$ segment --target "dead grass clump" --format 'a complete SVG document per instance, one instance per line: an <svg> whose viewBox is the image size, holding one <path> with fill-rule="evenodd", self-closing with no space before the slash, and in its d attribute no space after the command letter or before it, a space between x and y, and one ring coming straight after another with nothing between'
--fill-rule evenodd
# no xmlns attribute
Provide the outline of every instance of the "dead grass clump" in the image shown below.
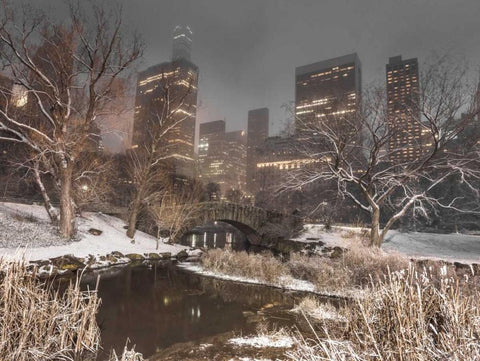
<svg viewBox="0 0 480 361"><path fill-rule="evenodd" d="M129 350L127 346L125 346L123 352L120 356L117 356L116 352L114 350L111 355L109 361L144 361L143 355L141 353L137 353L134 348L133 346L133 348Z"/></svg>
<svg viewBox="0 0 480 361"><path fill-rule="evenodd" d="M96 354L99 348L100 332L95 318L100 302L96 292L81 292L78 282L70 286L61 294L38 282L28 271L24 262L12 262L0 261L0 267L3 271L0 275L0 360L26 361L47 360L77 360Z"/></svg>
<svg viewBox="0 0 480 361"><path fill-rule="evenodd" d="M207 251L202 257L201 260L203 267L207 270L224 274L254 279L271 283L278 283L283 276L287 275L288 269L282 262L269 253L259 254L249 254L246 252L234 252L226 250L216 249Z"/></svg>
<svg viewBox="0 0 480 361"><path fill-rule="evenodd" d="M317 290L337 290L351 286L349 274L345 272L345 270L340 260L334 260L326 257L316 256L309 256L296 253L292 253L287 264L290 274L295 278L308 281L314 284Z"/></svg>
<svg viewBox="0 0 480 361"><path fill-rule="evenodd" d="M18 221L23 222L35 223L39 223L39 219L37 218L32 214L27 214L17 213L19 212L12 214L12 218Z"/></svg>
<svg viewBox="0 0 480 361"><path fill-rule="evenodd" d="M363 286L368 285L372 279L376 281L380 280L387 274L389 270L393 272L399 271L407 268L409 264L408 259L396 254L388 254L377 248L366 247L362 245L356 245L355 247L351 247L344 253L342 257L335 259L319 256L310 256L292 253L290 259L287 264L290 272L293 277L308 281L313 283L319 291L326 290L340 290L346 288L357 288Z"/></svg>
<svg viewBox="0 0 480 361"><path fill-rule="evenodd" d="M400 271L409 267L409 260L399 254L387 253L380 249L375 247L367 247L360 244L355 244L349 248L347 252L344 253L343 258L339 260L348 274L350 284L354 286L363 286L368 284L371 279L378 281L384 277L389 271L392 272Z"/></svg>
<svg viewBox="0 0 480 361"><path fill-rule="evenodd" d="M345 321L345 319L334 306L329 303L324 303L320 302L317 298L311 296L307 296L301 300L299 304L294 307L291 312L296 312L301 314L308 318L315 320L320 320Z"/></svg>
<svg viewBox="0 0 480 361"><path fill-rule="evenodd" d="M365 299L357 301L352 307L348 334L347 338L354 342L363 353L372 355L372 358L388 361L401 360L409 361L432 360L480 360L480 344L478 336L480 332L480 294L478 290L471 294L472 290L465 294L464 289L451 278L442 278L439 283L433 282L426 273L419 272L412 266L403 272L389 273L384 281L377 285L372 286L368 295Z"/></svg>

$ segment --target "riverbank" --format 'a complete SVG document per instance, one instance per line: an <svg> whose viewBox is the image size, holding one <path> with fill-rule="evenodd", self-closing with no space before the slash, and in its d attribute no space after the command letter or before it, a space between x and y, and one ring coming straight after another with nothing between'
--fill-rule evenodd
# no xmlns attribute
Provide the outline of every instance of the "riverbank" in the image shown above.
<svg viewBox="0 0 480 361"><path fill-rule="evenodd" d="M8 260L23 260L39 266L39 273L47 275L61 274L85 268L94 269L132 262L141 262L145 260L176 259L184 259L193 253L185 246L166 244L164 239L158 240L151 236L140 231L136 232L134 239L130 239L126 235L125 224L121 219L100 213L87 212L77 219L77 234L73 240L65 240L58 236L54 227L50 224L47 213L42 206L13 203L0 203L0 258Z"/></svg>

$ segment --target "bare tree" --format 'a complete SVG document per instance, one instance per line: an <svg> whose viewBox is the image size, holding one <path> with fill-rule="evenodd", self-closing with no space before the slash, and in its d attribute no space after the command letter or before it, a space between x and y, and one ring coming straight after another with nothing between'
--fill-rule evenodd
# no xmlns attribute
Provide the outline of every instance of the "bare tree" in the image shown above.
<svg viewBox="0 0 480 361"><path fill-rule="evenodd" d="M162 233L166 232L171 240L176 240L176 237L193 225L199 214L200 209L199 205L199 201L203 195L203 190L199 183L195 183L190 187L182 187L182 189L176 189L175 185L173 184L166 188L160 195L160 199L151 203L148 207L149 212L155 222L157 229L157 249L158 247L158 240Z"/></svg>
<svg viewBox="0 0 480 361"><path fill-rule="evenodd" d="M462 134L469 138L475 135L464 133L468 126L472 125L479 111L474 101L475 88L469 85L466 71L443 56L425 68L421 75L418 101L402 105L409 111L411 121L419 125L422 135L418 142L421 152L416 159L403 162L392 162L392 153L403 152L406 147L390 148L389 142L401 129L392 125L387 112L387 100L384 89L374 89L364 94L362 107L353 114L340 114L324 117L320 122L303 123L304 146L299 150L306 157L316 160L305 167L291 172L288 181L282 186L283 190L299 189L313 183L335 180L342 196L350 198L358 207L369 213L371 226L370 245L380 247L388 230L409 211L427 217L432 210L444 208L462 212L474 212L480 209L463 209L459 198L450 199L444 195L439 195L435 190L448 179L455 176L478 197L478 192L473 181L480 178L478 139L469 142L470 146L457 143Z"/></svg>
<svg viewBox="0 0 480 361"><path fill-rule="evenodd" d="M152 109L148 109L148 117L143 123L145 134L137 148L128 153L128 171L134 190L129 210L127 237L134 238L138 217L142 210L146 210L151 201L158 198L158 192L164 192L165 183L167 185L172 172L169 167L172 155L168 147L168 139L175 130L179 129L180 125L190 117L183 109L188 102L188 98L195 86L196 80L193 75L187 79L180 79L172 78L165 71L160 74L162 87L159 91L160 104L157 108L155 103L150 105Z"/></svg>
<svg viewBox="0 0 480 361"><path fill-rule="evenodd" d="M59 226L61 235L68 238L74 233L75 215L73 193L76 183L74 176L76 162L91 140L96 121L110 102L112 85L117 78L124 75L142 53L142 45L136 34L127 40L123 31L121 7L109 9L91 2L70 2L69 17L62 23L55 23L40 11L25 7L20 8L4 0L0 16L0 55L6 69L15 83L23 89L26 100L25 111L19 111L24 99L14 100L12 94L2 90L2 97L9 100L0 111L1 140L16 142L28 148L32 156L30 161L38 167L37 180L41 179L42 172L47 173L54 179L59 191L60 205ZM31 116L24 116L26 111Z"/></svg>

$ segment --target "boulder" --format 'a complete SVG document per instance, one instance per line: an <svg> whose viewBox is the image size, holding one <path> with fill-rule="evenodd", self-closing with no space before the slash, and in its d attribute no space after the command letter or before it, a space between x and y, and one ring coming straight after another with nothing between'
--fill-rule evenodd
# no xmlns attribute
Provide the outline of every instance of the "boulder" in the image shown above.
<svg viewBox="0 0 480 361"><path fill-rule="evenodd" d="M129 253L131 254L127 254L124 256L128 258L132 261L142 261L146 258L143 255L134 253Z"/></svg>
<svg viewBox="0 0 480 361"><path fill-rule="evenodd" d="M101 235L104 232L98 229L92 228L91 228L87 231L91 234L97 236Z"/></svg>
<svg viewBox="0 0 480 361"><path fill-rule="evenodd" d="M124 254L118 251L115 251L111 253L112 256L118 259L119 258L123 258L124 256Z"/></svg>
<svg viewBox="0 0 480 361"><path fill-rule="evenodd" d="M159 255L163 260L167 260L171 259L172 255L171 256L171 252L161 252L163 253L159 253Z"/></svg>
<svg viewBox="0 0 480 361"><path fill-rule="evenodd" d="M333 250L329 258L336 259L343 257L344 253L345 253L345 249L337 246L333 247Z"/></svg>
<svg viewBox="0 0 480 361"><path fill-rule="evenodd" d="M85 264L77 258L72 255L67 255L59 257L58 257L51 259L52 264L57 268L60 270L67 270L74 271L78 269L81 269L85 267Z"/></svg>
<svg viewBox="0 0 480 361"><path fill-rule="evenodd" d="M188 253L184 250L180 251L176 256L176 257L179 261L184 260L187 258L188 258Z"/></svg>
<svg viewBox="0 0 480 361"><path fill-rule="evenodd" d="M157 260L161 259L160 255L156 253L149 253L145 255L147 259L152 260Z"/></svg>

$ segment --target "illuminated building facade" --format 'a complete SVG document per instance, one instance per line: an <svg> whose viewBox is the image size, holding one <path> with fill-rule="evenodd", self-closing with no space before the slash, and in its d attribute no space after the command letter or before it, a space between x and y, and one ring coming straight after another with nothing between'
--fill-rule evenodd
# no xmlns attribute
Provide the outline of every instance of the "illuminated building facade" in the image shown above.
<svg viewBox="0 0 480 361"><path fill-rule="evenodd" d="M297 135L306 131L310 126L314 128L317 123L335 116L347 116L355 113L360 104L361 86L361 66L360 61L356 53L351 54L299 67L296 68L295 107L296 127Z"/></svg>
<svg viewBox="0 0 480 361"><path fill-rule="evenodd" d="M392 134L388 146L390 161L400 164L414 161L420 157L422 152L422 131L420 122L419 101L419 75L418 60L414 58L403 61L401 56L390 57L386 69L387 94L388 108L388 121L389 129Z"/></svg>
<svg viewBox="0 0 480 361"><path fill-rule="evenodd" d="M232 189L237 189L243 192L246 190L246 172L247 150L247 134L243 129L238 131L233 131L225 133L225 164L224 162L225 170L225 190Z"/></svg>
<svg viewBox="0 0 480 361"><path fill-rule="evenodd" d="M280 137L276 136L267 138L257 149L256 154L256 180L257 192L270 192L274 191L275 187L283 182L286 175L290 172L316 162L315 159L305 157L299 150L303 138L291 137Z"/></svg>
<svg viewBox="0 0 480 361"><path fill-rule="evenodd" d="M174 35L172 61L159 64L151 67L139 73L138 77L133 130L132 149L141 147L148 143L153 133L154 126L163 113L167 102L170 109L176 109L175 113L168 123L175 124L159 141L159 146L172 170L176 174L189 177L194 176L194 147L198 76L198 67L190 61L191 31L189 27L176 27ZM180 37L182 29L186 31L185 37Z"/></svg>
<svg viewBox="0 0 480 361"><path fill-rule="evenodd" d="M268 108L258 108L248 112L247 144L246 175L246 188L249 193L254 195L257 191L256 180L257 148L262 146L269 133L269 112Z"/></svg>
<svg viewBox="0 0 480 361"><path fill-rule="evenodd" d="M201 124L200 125L199 144L198 151L198 157L200 172L200 177L205 184L212 182L220 185L221 192L224 196L229 189L235 189L245 191L246 173L246 156L247 152L245 131L239 131L225 132L225 121L220 120Z"/></svg>
<svg viewBox="0 0 480 361"><path fill-rule="evenodd" d="M224 173L223 161L224 155L225 120L219 120L200 124L199 135L198 156L199 170L200 168L199 176L205 184L210 182L221 183L223 179Z"/></svg>
<svg viewBox="0 0 480 361"><path fill-rule="evenodd" d="M193 34L189 26L178 25L174 28L173 35L173 48L172 59L173 61L183 59L190 61L191 55L192 42Z"/></svg>

